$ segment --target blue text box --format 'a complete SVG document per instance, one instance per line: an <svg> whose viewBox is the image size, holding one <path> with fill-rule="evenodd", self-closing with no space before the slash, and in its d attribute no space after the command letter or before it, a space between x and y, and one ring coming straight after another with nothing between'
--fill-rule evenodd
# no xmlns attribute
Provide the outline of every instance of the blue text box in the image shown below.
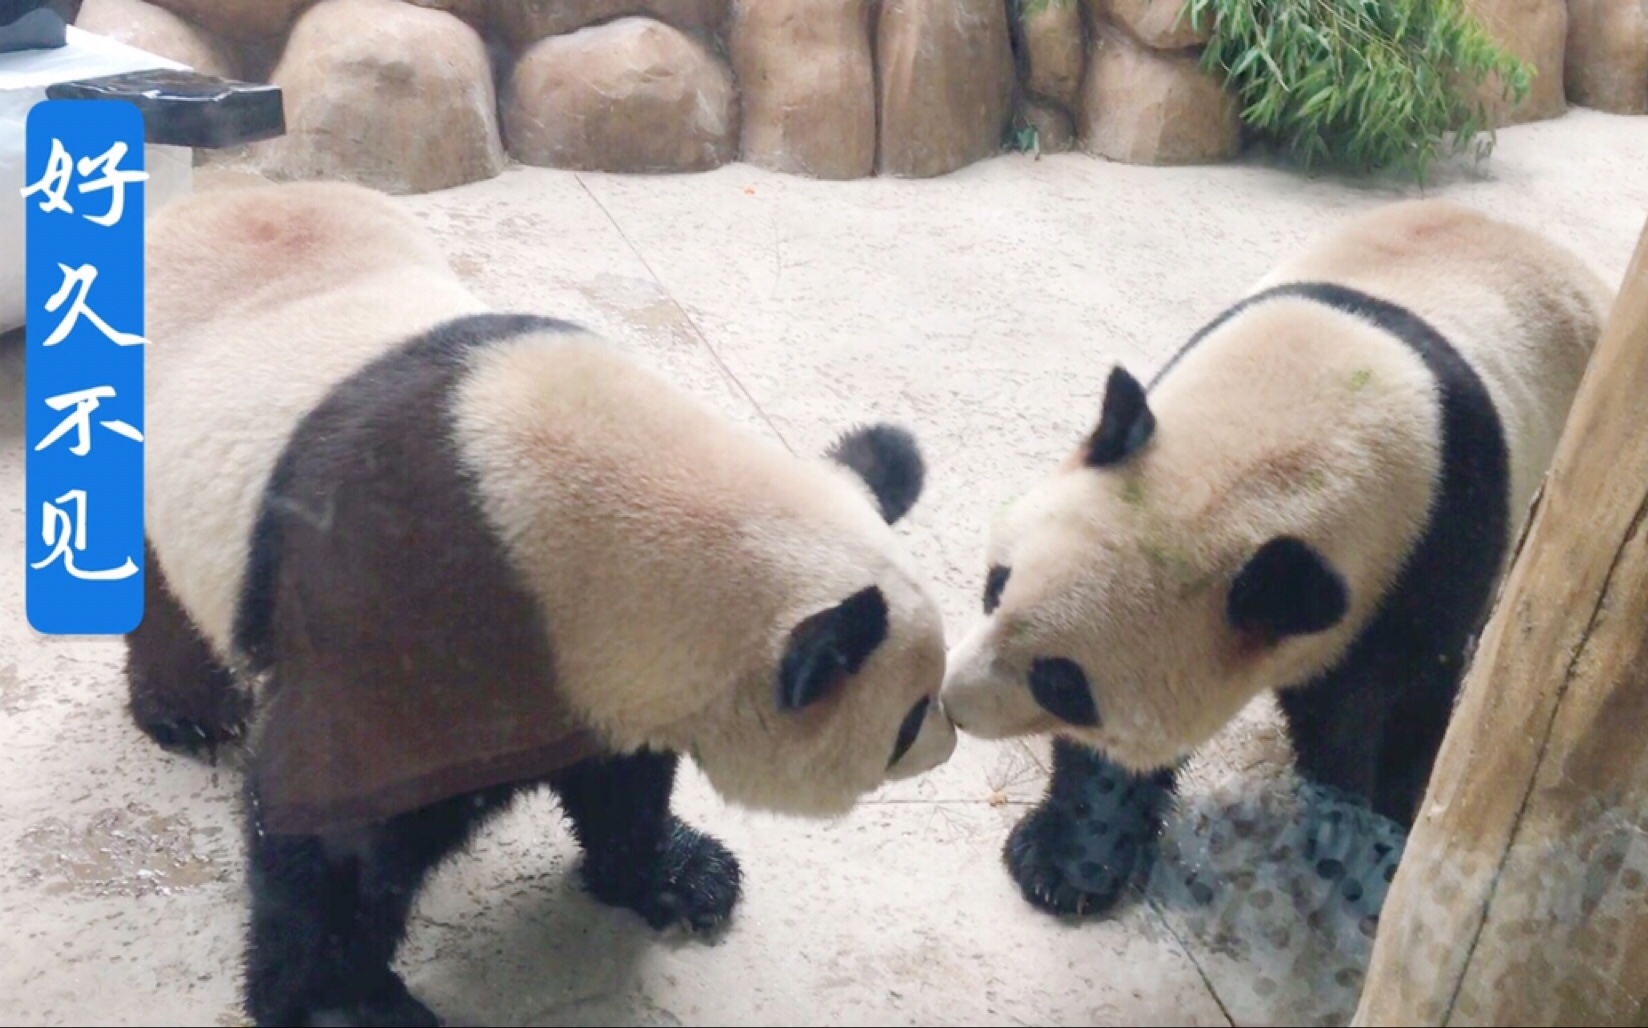
<svg viewBox="0 0 1648 1028"><path fill-rule="evenodd" d="M30 109L26 130L26 440L26 605L30 624L38 633L58 635L124 634L138 627L144 611L144 293L144 126L140 111L129 102L106 100L46 100Z"/></svg>

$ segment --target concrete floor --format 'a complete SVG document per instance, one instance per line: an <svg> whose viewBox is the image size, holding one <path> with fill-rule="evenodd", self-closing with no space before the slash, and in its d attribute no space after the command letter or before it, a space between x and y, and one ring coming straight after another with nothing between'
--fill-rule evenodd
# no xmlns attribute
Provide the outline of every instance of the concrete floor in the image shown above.
<svg viewBox="0 0 1648 1028"><path fill-rule="evenodd" d="M903 533L937 581L953 632L976 613L985 517L1060 459L1096 415L1102 379L1115 358L1144 374L1279 256L1339 216L1398 195L1249 166L1156 170L1067 156L997 158L941 180L820 183L734 166L696 177L632 178L515 168L493 181L405 202L425 218L478 291L498 304L579 319L636 344L690 388L799 451L816 451L849 422L880 415L912 424L930 455L930 487ZM417 914L403 964L412 987L456 1025L1191 1025L1344 1022L1357 973L1318 953L1263 990L1242 954L1153 904L1136 904L1116 920L1064 925L1025 906L997 861L1005 831L1043 787L1042 748L964 742L942 771L887 793L838 823L809 824L744 814L716 802L693 771L679 792L681 809L739 851L748 873L747 897L733 928L717 946L654 937L636 917L595 906L571 884L572 844L547 798L523 804L436 878ZM0 1023L35 1025L231 1025L235 1008L243 909L231 774L157 752L125 719L118 642L38 639L21 614L23 505L20 365L8 364L0 457L0 592L11 611L0 632ZM1507 130L1484 175L1455 175L1436 191L1545 229L1620 277L1648 209L1648 122L1577 111L1557 121ZM1200 783L1238 789L1275 760L1274 738L1235 731L1218 744ZM1343 991L1328 1007L1304 1002L1334 980Z"/></svg>

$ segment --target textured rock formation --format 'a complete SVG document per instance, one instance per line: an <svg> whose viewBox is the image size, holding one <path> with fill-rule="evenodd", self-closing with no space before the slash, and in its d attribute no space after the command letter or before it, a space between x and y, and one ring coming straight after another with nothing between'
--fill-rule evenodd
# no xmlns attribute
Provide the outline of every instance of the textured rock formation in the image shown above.
<svg viewBox="0 0 1648 1028"><path fill-rule="evenodd" d="M1082 13L1077 0L1039 0L1021 4L1022 36L1028 60L1028 73L1025 85L1034 94L1074 109L1078 100L1084 68L1086 45Z"/></svg>
<svg viewBox="0 0 1648 1028"><path fill-rule="evenodd" d="M231 48L220 39L166 9L141 0L85 0L75 23L76 27L186 65L202 73L228 78L237 77L238 72Z"/></svg>
<svg viewBox="0 0 1648 1028"><path fill-rule="evenodd" d="M504 167L490 61L481 36L454 15L393 0L322 0L299 20L272 78L284 93L288 134L255 147L254 158L271 178L342 178L396 193L421 193L494 176Z"/></svg>
<svg viewBox="0 0 1648 1028"><path fill-rule="evenodd" d="M491 24L491 7L508 5L510 0L454 0L405 0L418 6L447 11L459 17L476 29L484 32L488 30Z"/></svg>
<svg viewBox="0 0 1648 1028"><path fill-rule="evenodd" d="M1233 156L1240 147L1235 103L1194 66L1205 33L1190 32L1179 0L86 0L79 25L217 75L282 86L288 129L285 138L198 153L197 162L245 162L274 179L338 177L405 194L446 188L499 173L511 154L522 163L619 173L702 171L740 159L770 170L825 179L941 176L1000 153L1007 136L1051 154L1081 145L1097 155L1144 163L1203 162ZM1575 0L1575 88L1608 110L1627 110L1648 87L1630 61L1648 59L1633 34L1634 0ZM1515 49L1546 46L1555 28L1542 0L1471 0Z"/></svg>
<svg viewBox="0 0 1648 1028"><path fill-rule="evenodd" d="M715 32L724 24L729 0L492 0L493 20L503 38L515 50L520 51L546 38L567 33L621 16L644 15L687 31Z"/></svg>
<svg viewBox="0 0 1648 1028"><path fill-rule="evenodd" d="M728 46L741 97L742 159L768 169L830 179L858 178L874 174L876 146L876 102L868 0L734 0Z"/></svg>
<svg viewBox="0 0 1648 1028"><path fill-rule="evenodd" d="M311 4L312 0L159 0L160 5L201 27L231 39L265 42L276 39L287 31L301 12Z"/></svg>
<svg viewBox="0 0 1648 1028"><path fill-rule="evenodd" d="M1204 23L1200 32L1192 29L1188 14L1182 14L1186 0L1087 0L1096 21L1103 19L1123 27L1139 41L1152 48L1165 49L1180 49L1203 44L1209 39L1211 24Z"/></svg>
<svg viewBox="0 0 1648 1028"><path fill-rule="evenodd" d="M698 40L657 20L628 17L543 40L529 48L517 62L504 105L504 133L511 154L524 163L572 169L637 173L706 170L737 158L740 106L730 70Z"/></svg>
<svg viewBox="0 0 1648 1028"><path fill-rule="evenodd" d="M1108 26L1098 29L1085 80L1078 130L1083 147L1094 154L1125 163L1166 165L1210 162L1234 157L1240 149L1239 105L1218 80L1200 70L1194 54L1162 52L1146 48L1118 29Z"/></svg>
<svg viewBox="0 0 1648 1028"><path fill-rule="evenodd" d="M1568 0L1568 26L1565 57L1565 79L1567 99L1571 103L1619 114L1648 114L1648 5L1641 0Z"/></svg>
<svg viewBox="0 0 1648 1028"><path fill-rule="evenodd" d="M1529 63L1535 72L1529 90L1522 103L1513 105L1503 97L1503 86L1495 75L1483 84L1481 95L1493 124L1503 126L1557 117L1565 112L1565 52L1567 44L1567 8L1565 3L1551 0L1466 0L1468 9L1479 19L1491 37L1506 51Z"/></svg>
<svg viewBox="0 0 1648 1028"><path fill-rule="evenodd" d="M883 0L877 30L877 55L880 78L879 170L884 174L912 177L943 175L998 152L1010 113L1014 68L1004 4L999 0Z"/></svg>

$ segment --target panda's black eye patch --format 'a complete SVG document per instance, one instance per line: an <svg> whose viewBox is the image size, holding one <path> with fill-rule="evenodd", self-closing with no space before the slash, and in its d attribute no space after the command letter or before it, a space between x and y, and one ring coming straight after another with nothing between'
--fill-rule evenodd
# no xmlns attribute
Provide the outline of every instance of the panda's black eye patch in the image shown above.
<svg viewBox="0 0 1648 1028"><path fill-rule="evenodd" d="M989 568L983 596L983 610L986 615L992 614L999 605L1001 595L1010 576L1012 569L999 565L994 565Z"/></svg>
<svg viewBox="0 0 1648 1028"><path fill-rule="evenodd" d="M1039 658L1033 662L1029 676L1030 692L1038 704L1051 715L1070 725L1097 728L1101 722L1087 678L1078 664L1065 658Z"/></svg>

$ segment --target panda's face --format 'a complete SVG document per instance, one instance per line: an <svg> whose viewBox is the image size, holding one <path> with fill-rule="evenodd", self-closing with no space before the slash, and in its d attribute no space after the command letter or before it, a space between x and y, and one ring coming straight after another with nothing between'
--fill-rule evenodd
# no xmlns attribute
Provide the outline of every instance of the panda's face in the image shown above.
<svg viewBox="0 0 1648 1028"><path fill-rule="evenodd" d="M946 657L943 617L920 571L889 528L909 510L921 493L926 471L912 434L894 426L876 423L845 433L827 452L826 475L797 498L806 515L771 538L769 566L798 570L805 607L781 612L746 678L709 717L698 718L689 749L715 789L729 801L764 810L816 816L840 816L883 783L917 776L946 762L956 746L956 730L939 702Z"/></svg>
<svg viewBox="0 0 1648 1028"><path fill-rule="evenodd" d="M803 816L839 817L883 784L920 775L948 761L956 745L956 730L939 702L945 664L944 626L937 606L915 580L889 573L876 583L849 589L840 601L796 619L778 639L777 656L728 699L730 705L698 727L691 749L695 761L723 799L751 808Z"/></svg>
<svg viewBox="0 0 1648 1028"><path fill-rule="evenodd" d="M1226 629L1213 576L1199 573L1185 554L1175 563L1170 542L1162 538L1154 545L1103 526L1104 490L1090 475L1064 475L1025 496L992 530L981 588L982 617L950 652L943 695L946 708L962 731L992 740L1054 731L1107 751L1118 763L1143 771L1166 766L1238 710L1245 691L1231 676L1241 676L1243 655L1236 634Z"/></svg>
<svg viewBox="0 0 1648 1028"><path fill-rule="evenodd" d="M1173 765L1216 733L1261 691L1289 680L1322 656L1321 645L1296 641L1337 624L1344 615L1345 589L1316 550L1245 516L1210 524L1198 483L1206 482L1207 452L1161 440L1147 449L1153 423L1122 446L1091 456L1095 442L999 515L992 525L980 587L983 616L949 652L943 696L946 710L961 731L990 740L1054 732L1084 742L1132 770L1145 772ZM1110 437L1127 435L1126 418Z"/></svg>

